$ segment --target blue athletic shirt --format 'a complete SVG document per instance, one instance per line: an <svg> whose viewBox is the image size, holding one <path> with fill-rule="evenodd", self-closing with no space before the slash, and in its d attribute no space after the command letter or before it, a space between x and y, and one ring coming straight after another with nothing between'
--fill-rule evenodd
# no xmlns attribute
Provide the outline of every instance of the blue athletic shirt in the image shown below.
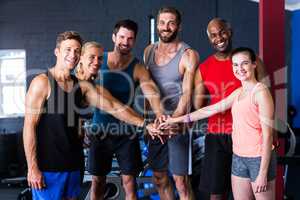
<svg viewBox="0 0 300 200"><path fill-rule="evenodd" d="M126 68L121 70L113 70L109 69L108 64L108 52L104 52L103 63L99 71L99 75L97 80L95 84L100 85L109 91L113 96L124 104L131 107L134 101L134 97L135 93L136 83L133 76L135 65L140 61L135 57ZM121 134L128 132L122 128L128 127L125 124L106 112L98 109L95 109L93 116L93 126L97 125L97 129L99 133Z"/></svg>

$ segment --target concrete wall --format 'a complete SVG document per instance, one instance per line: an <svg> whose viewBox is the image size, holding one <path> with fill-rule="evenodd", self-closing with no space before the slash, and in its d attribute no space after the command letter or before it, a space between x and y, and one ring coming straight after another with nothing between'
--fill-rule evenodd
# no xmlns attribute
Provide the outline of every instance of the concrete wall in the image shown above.
<svg viewBox="0 0 300 200"><path fill-rule="evenodd" d="M258 4L247 0L187 0L183 1L173 0L125 0L121 1L117 0L90 0L86 1L80 0L25 0L0 0L0 49L26 49L27 75L34 74L38 71L44 70L53 65L55 60L53 53L57 33L67 30L75 30L80 32L85 40L95 40L103 44L108 51L112 48L111 36L111 32L115 22L120 19L125 18L130 18L136 21L139 25L139 30L136 47L134 53L141 58L144 47L148 44L149 36L149 24L148 20L150 15L155 16L158 8L164 5L169 5L177 7L183 13L183 20L181 38L198 51L202 61L213 52L209 45L206 34L206 26L209 20L215 16L222 17L231 22L234 29L234 46L248 46L258 50ZM21 126L11 126L0 119L0 133L3 126L7 129L19 129ZM28 84L32 77L28 76Z"/></svg>

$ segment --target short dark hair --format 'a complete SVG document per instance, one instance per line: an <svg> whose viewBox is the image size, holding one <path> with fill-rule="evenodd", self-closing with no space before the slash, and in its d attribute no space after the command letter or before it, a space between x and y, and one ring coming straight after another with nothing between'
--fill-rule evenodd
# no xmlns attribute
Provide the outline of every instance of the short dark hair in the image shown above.
<svg viewBox="0 0 300 200"><path fill-rule="evenodd" d="M165 13L171 13L175 15L176 17L177 25L180 25L181 23L181 14L176 8L167 6L165 7L163 7L159 9L157 16L157 21L159 18L160 14Z"/></svg>
<svg viewBox="0 0 300 200"><path fill-rule="evenodd" d="M72 40L71 39L78 41L82 47L83 40L79 34L78 32L74 31L66 31L64 32L63 32L59 34L58 35L56 41L56 48L59 48L61 43L63 42L61 41L70 40L68 39Z"/></svg>
<svg viewBox="0 0 300 200"><path fill-rule="evenodd" d="M138 27L137 23L132 20L128 19L124 19L126 20L121 20L116 23L114 27L113 34L115 34L116 35L121 27L125 28L134 32L135 38L136 36L138 31Z"/></svg>
<svg viewBox="0 0 300 200"><path fill-rule="evenodd" d="M231 58L235 55L239 53L248 53L249 57L252 62L255 62L256 60L256 55L254 51L255 50L250 49L252 48L244 47L239 47L235 49L234 49L231 54Z"/></svg>

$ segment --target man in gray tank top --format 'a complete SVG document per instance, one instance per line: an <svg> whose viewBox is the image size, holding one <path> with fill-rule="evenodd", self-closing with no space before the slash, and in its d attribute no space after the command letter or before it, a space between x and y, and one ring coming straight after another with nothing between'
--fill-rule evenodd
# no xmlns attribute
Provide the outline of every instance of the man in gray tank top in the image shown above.
<svg viewBox="0 0 300 200"><path fill-rule="evenodd" d="M178 33L181 27L181 15L177 9L169 7L164 7L159 10L157 17L157 29L159 37L159 42L148 46L144 52L144 61L161 92L161 102L163 103L166 115L179 116L189 112L192 104L191 100L193 88L193 82L195 70L198 64L199 57L196 51L192 49L186 44L178 39ZM172 173L180 199L192 199L192 193L188 186L189 182L187 176L191 170L189 166L190 156L190 137L186 129L181 128L177 130L178 134L168 139L162 144L158 138L153 135L154 139L149 140L149 154L148 158L150 166L153 170L154 182L158 190L161 199L175 199L173 189L168 178L168 169Z"/></svg>

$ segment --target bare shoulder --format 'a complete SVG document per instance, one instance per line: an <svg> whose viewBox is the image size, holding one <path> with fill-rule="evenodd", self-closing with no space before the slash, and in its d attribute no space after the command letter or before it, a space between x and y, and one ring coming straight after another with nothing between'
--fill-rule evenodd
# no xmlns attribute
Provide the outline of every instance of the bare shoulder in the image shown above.
<svg viewBox="0 0 300 200"><path fill-rule="evenodd" d="M144 56L143 57L144 61L148 58L150 51L152 48L154 44L149 44L144 50Z"/></svg>
<svg viewBox="0 0 300 200"><path fill-rule="evenodd" d="M138 80L145 77L146 76L148 76L148 71L146 67L143 63L137 63L134 68L134 79L137 80Z"/></svg>
<svg viewBox="0 0 300 200"><path fill-rule="evenodd" d="M96 89L92 83L88 81L84 80L82 80L78 82L79 85L82 93L85 95L86 93L90 91L94 91L95 90L96 92Z"/></svg>
<svg viewBox="0 0 300 200"><path fill-rule="evenodd" d="M135 69L145 69L146 68L144 64L140 62L139 62L135 64Z"/></svg>
<svg viewBox="0 0 300 200"><path fill-rule="evenodd" d="M272 101L272 97L271 93L269 89L264 83L260 83L257 87L255 91L255 102L258 103L264 100L271 101Z"/></svg>
<svg viewBox="0 0 300 200"><path fill-rule="evenodd" d="M199 59L199 55L197 51L191 48L187 49L186 49L183 56L190 57L197 57L195 58Z"/></svg>
<svg viewBox="0 0 300 200"><path fill-rule="evenodd" d="M187 49L184 53L182 57L181 61L185 68L189 70L195 70L197 67L199 63L199 55L197 51L193 49Z"/></svg>
<svg viewBox="0 0 300 200"><path fill-rule="evenodd" d="M39 74L41 75L38 75L34 78L30 84L29 91L40 94L45 94L42 96L47 96L48 94L49 81L48 77L44 74Z"/></svg>
<svg viewBox="0 0 300 200"><path fill-rule="evenodd" d="M144 50L144 54L149 52L151 48L152 48L154 44L149 44Z"/></svg>
<svg viewBox="0 0 300 200"><path fill-rule="evenodd" d="M44 101L48 98L50 93L49 86L49 82L48 77L44 74L40 74L33 79L30 85L27 93L26 96L25 105L26 103L26 114L32 113L32 112L36 113L40 113L40 108L41 108Z"/></svg>
<svg viewBox="0 0 300 200"><path fill-rule="evenodd" d="M257 93L264 92L270 92L269 89L266 84L265 84L261 82L257 85L255 92Z"/></svg>
<svg viewBox="0 0 300 200"><path fill-rule="evenodd" d="M140 62L136 63L136 64L134 68L135 71L143 71L141 72L146 71L147 71L147 69L146 65Z"/></svg>

